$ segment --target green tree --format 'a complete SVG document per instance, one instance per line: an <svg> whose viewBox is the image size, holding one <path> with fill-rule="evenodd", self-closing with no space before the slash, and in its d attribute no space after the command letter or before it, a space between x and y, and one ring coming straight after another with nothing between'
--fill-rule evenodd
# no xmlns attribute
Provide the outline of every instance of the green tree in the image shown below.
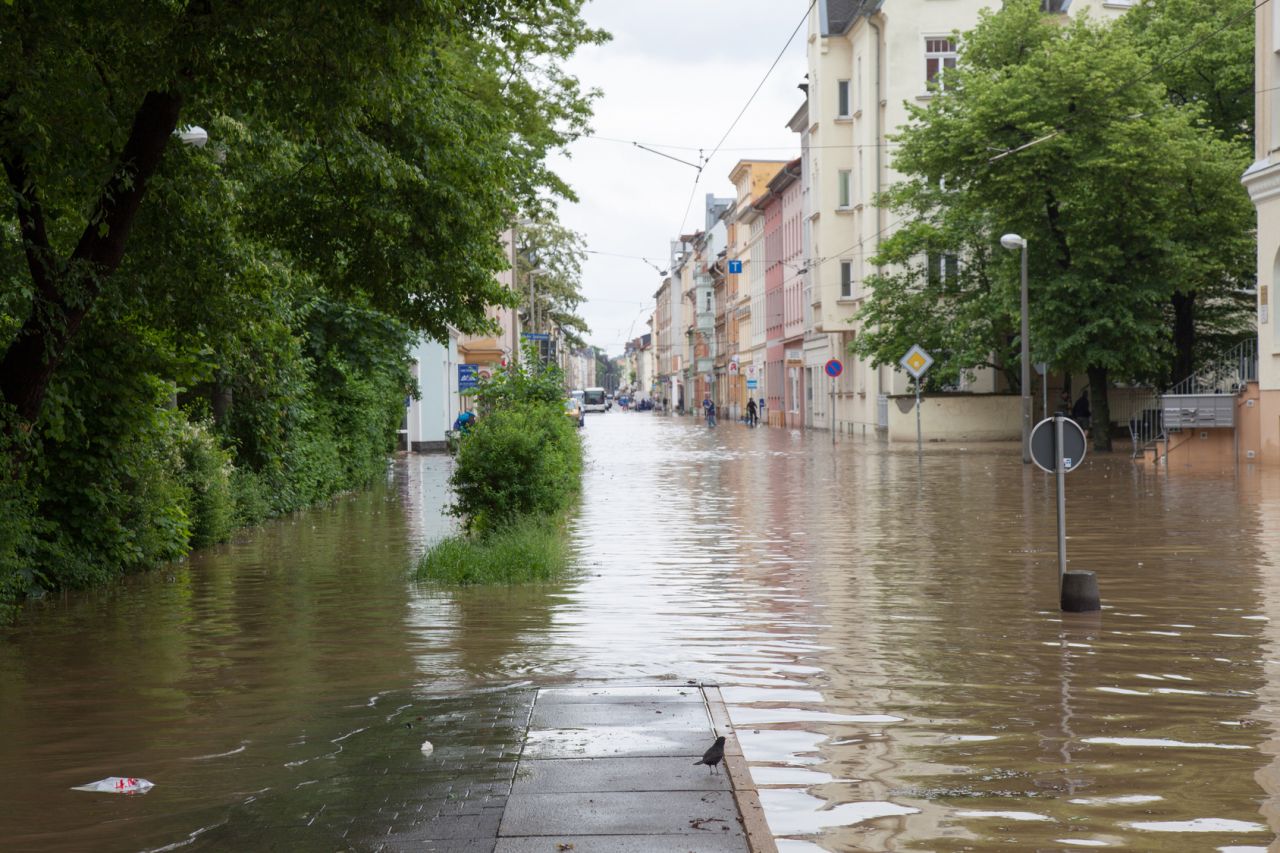
<svg viewBox="0 0 1280 853"><path fill-rule="evenodd" d="M1220 138L1237 146L1241 161L1247 163L1254 151L1254 0L1227 0L1209 4L1188 0L1146 0L1121 17L1117 25L1128 31L1151 64L1151 76L1163 83L1170 103L1194 108ZM1168 381L1175 382L1194 374L1197 365L1253 335L1254 296L1250 291L1255 273L1251 233L1227 228L1214 230L1225 238L1202 245L1200 262L1184 269L1187 275L1176 281L1168 309L1173 345ZM1214 195L1201 190L1185 194L1185 203L1200 215L1241 216L1237 200Z"/></svg>
<svg viewBox="0 0 1280 853"><path fill-rule="evenodd" d="M927 106L907 105L916 121L901 133L894 166L907 177L882 200L902 216L922 221L887 241L881 264L917 258L916 264L876 279L862 318L889 325L855 342L856 351L880 363L895 363L907 335L938 342L953 373L996 361L1007 369L1016 363L1012 337L1018 314L1018 257L997 247L1000 234L1013 231L1030 240L1032 354L1062 370L1089 374L1097 424L1109 424L1106 390L1114 379L1157 381L1165 374L1172 346L1165 312L1178 283L1196 275L1215 279L1242 251L1252 217L1237 178L1244 168L1237 148L1203 127L1197 106L1169 104L1163 84L1151 78L1149 58L1124 29L1079 18L1064 23L1044 15L1034 0L1011 0L998 12L984 12L976 29L961 39L960 60ZM930 275L929 255L957 255L961 273ZM1095 429L1095 447L1111 449L1107 428Z"/></svg>
<svg viewBox="0 0 1280 853"><path fill-rule="evenodd" d="M584 300L581 290L582 265L586 252L586 244L581 234L557 224L539 222L519 230L517 253L517 282L523 285L529 282L529 276L533 274L533 298L539 322L539 331L550 331L553 324L562 330L569 345L575 347L586 346L582 336L591 330L576 311ZM526 316L529 300L525 296Z"/></svg>
<svg viewBox="0 0 1280 853"><path fill-rule="evenodd" d="M371 305L439 336L449 321L468 329L481 324L484 305L501 297L490 275L504 263L497 235L521 200L534 207L568 191L545 165L544 155L584 129L590 98L557 64L579 44L605 38L580 22L581 0L380 0L323 7L299 0L117 4L32 0L0 9L0 36L8 47L0 64L0 156L15 203L15 226L28 274L6 281L6 324L14 329L0 361L0 395L16 412L16 429L36 422L53 378L94 306L110 292L161 164L178 145L173 133L182 124L231 117L246 129L239 143L270 148L277 166L248 186L254 223L339 293L359 293Z"/></svg>
<svg viewBox="0 0 1280 853"><path fill-rule="evenodd" d="M0 7L0 156L13 203L0 215L0 447L12 463L0 486L0 606L38 589L83 585L170 559L242 525L363 485L383 471L410 387L406 346L418 333L484 329L486 307L513 298L493 277L508 262L499 237L519 209L543 216L571 191L547 166L547 155L585 129L592 96L559 67L576 46L606 38L582 23L579 0L388 0L320 6L298 0L101 2L32 0ZM211 138L204 148L180 144L173 131L198 122Z"/></svg>

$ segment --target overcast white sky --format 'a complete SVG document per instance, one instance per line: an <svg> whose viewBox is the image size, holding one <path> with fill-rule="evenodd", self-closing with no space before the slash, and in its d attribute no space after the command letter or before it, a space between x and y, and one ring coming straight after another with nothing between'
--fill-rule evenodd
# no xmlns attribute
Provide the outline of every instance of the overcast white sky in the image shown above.
<svg viewBox="0 0 1280 853"><path fill-rule="evenodd" d="M611 43L581 51L567 66L585 85L604 91L595 108L593 135L662 146L670 155L697 162L699 148L710 154L805 14L809 0L593 0L584 8L587 21L614 34ZM581 197L579 203L561 205L561 222L585 235L589 250L647 258L665 270L669 240L684 229L701 227L704 194L733 195L728 173L739 159L789 159L799 155L799 139L785 125L804 99L797 87L805 75L804 27L720 150L703 171L685 223L681 222L693 185L696 170L629 145L588 138L572 145L569 158L554 160L555 167ZM616 356L628 339L643 334L661 278L655 269L639 259L592 254L584 266L582 314L592 330L586 339Z"/></svg>

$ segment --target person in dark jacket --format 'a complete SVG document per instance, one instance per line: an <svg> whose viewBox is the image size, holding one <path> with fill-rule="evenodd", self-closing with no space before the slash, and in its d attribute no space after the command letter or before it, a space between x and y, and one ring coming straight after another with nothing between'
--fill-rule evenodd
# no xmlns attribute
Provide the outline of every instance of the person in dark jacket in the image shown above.
<svg viewBox="0 0 1280 853"><path fill-rule="evenodd" d="M757 423L758 417L758 411L756 403L754 399L749 399L746 408L747 422L748 426L754 427Z"/></svg>
<svg viewBox="0 0 1280 853"><path fill-rule="evenodd" d="M1086 389L1081 392L1080 397L1076 400L1072 408L1071 413L1072 417L1081 428L1085 430L1089 430L1091 419L1091 411L1088 396L1088 390Z"/></svg>

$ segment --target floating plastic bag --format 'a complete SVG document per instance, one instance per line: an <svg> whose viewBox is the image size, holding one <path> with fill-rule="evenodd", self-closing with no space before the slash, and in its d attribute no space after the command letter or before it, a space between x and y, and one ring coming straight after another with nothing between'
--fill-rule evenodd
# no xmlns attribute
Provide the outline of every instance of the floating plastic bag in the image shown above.
<svg viewBox="0 0 1280 853"><path fill-rule="evenodd" d="M109 777L93 783L80 786L73 787L72 790L95 792L122 793L128 794L135 793L144 793L155 787L153 783L145 779L130 777Z"/></svg>
<svg viewBox="0 0 1280 853"><path fill-rule="evenodd" d="M421 746L421 752L425 755L431 755L434 750L433 744L429 741L424 741Z"/></svg>

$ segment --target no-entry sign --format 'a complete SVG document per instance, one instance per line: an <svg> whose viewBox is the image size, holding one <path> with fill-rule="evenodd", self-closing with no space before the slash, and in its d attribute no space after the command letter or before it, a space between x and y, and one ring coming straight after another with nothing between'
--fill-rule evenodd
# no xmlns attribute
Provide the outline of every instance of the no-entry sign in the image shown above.
<svg viewBox="0 0 1280 853"><path fill-rule="evenodd" d="M1033 462L1047 473L1056 473L1058 455L1056 438L1055 419L1051 417L1041 421L1032 431L1030 439L1030 450ZM1084 431L1075 421L1063 417L1062 430L1062 467L1065 472L1070 472L1082 462L1086 454L1087 443Z"/></svg>

